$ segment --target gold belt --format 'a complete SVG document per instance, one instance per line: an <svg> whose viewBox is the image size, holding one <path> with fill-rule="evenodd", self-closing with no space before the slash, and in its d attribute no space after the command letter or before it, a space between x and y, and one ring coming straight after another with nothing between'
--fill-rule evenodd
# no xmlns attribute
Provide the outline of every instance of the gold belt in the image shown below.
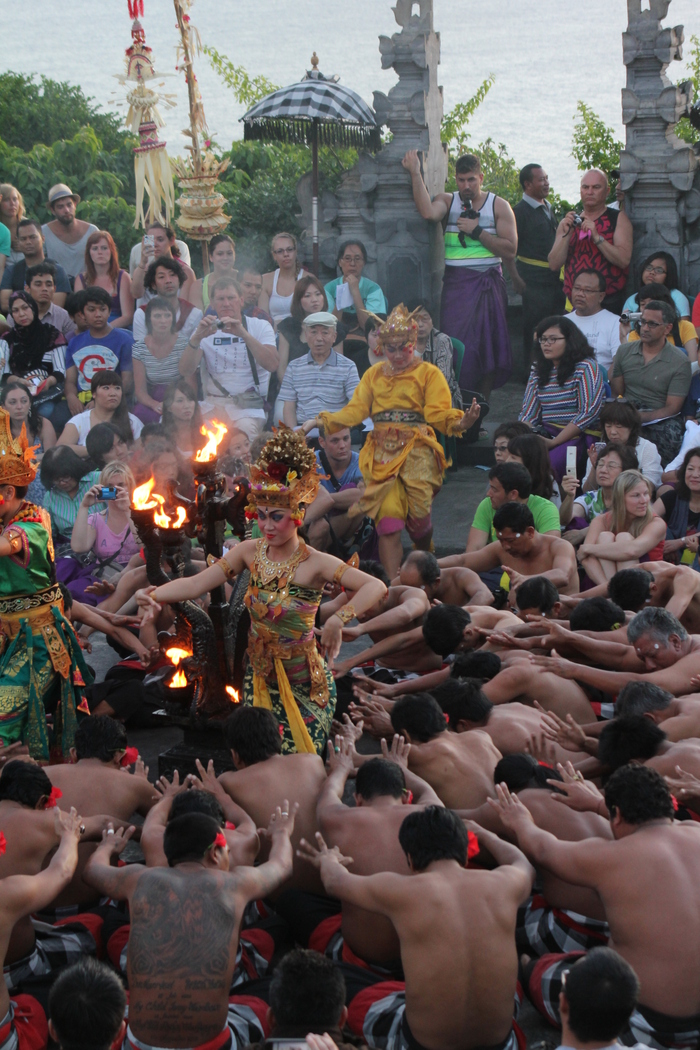
<svg viewBox="0 0 700 1050"><path fill-rule="evenodd" d="M386 410L373 415L372 419L375 424L380 423L412 425L420 425L425 423L425 419L420 413L409 410Z"/></svg>
<svg viewBox="0 0 700 1050"><path fill-rule="evenodd" d="M0 617L3 632L13 637L18 633L20 622L26 620L36 627L53 621L52 608L56 604L63 613L63 599L60 587L56 585L31 595L18 596L0 600Z"/></svg>
<svg viewBox="0 0 700 1050"><path fill-rule="evenodd" d="M299 657L305 657L311 681L310 699L320 707L325 707L329 698L328 684L325 673L325 667L317 646L315 638L289 645L282 644L273 637L266 637L250 632L248 646L248 656L254 673L265 679L269 677L272 672L275 659L286 661Z"/></svg>

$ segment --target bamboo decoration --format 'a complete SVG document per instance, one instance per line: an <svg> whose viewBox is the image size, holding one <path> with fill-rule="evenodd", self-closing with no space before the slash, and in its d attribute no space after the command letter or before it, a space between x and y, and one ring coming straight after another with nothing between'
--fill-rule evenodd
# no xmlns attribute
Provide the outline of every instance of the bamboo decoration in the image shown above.
<svg viewBox="0 0 700 1050"><path fill-rule="evenodd" d="M166 150L166 143L158 140L158 129L165 123L158 109L159 102L169 106L175 106L174 96L158 93L149 82L162 75L154 69L151 47L146 46L144 29L138 19L139 14L143 15L143 0L128 0L128 8L132 23L132 45L126 49L125 73L116 75L116 79L128 89L126 100L129 106L125 124L139 136L139 146L135 147L136 216L134 226L146 226L146 215L144 211L144 195L149 195L147 214L151 221L158 221L168 225L174 210L174 187L170 163Z"/></svg>
<svg viewBox="0 0 700 1050"><path fill-rule="evenodd" d="M202 242L202 254L205 272L209 271L207 243L216 234L226 229L230 220L223 210L226 200L216 187L219 178L229 165L229 159L219 162L209 148L208 130L202 100L193 65L194 55L202 49L199 34L190 19L191 0L173 0L181 42L178 48L178 69L184 70L188 91L190 126L182 131L192 140L186 148L190 156L172 163L183 191L177 201L181 215L175 220L178 227L189 237Z"/></svg>

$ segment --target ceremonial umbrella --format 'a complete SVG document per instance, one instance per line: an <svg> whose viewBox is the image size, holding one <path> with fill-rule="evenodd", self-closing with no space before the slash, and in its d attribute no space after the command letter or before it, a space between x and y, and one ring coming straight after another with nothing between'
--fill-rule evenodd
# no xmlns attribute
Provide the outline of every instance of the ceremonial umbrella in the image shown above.
<svg viewBox="0 0 700 1050"><path fill-rule="evenodd" d="M361 148L376 151L381 147L380 132L374 112L357 93L338 84L338 77L325 77L318 69L318 58L314 52L312 59L312 68L300 82L275 91L257 103L242 117L245 141L260 140L310 144L312 148L312 215L313 271L318 273L318 144Z"/></svg>

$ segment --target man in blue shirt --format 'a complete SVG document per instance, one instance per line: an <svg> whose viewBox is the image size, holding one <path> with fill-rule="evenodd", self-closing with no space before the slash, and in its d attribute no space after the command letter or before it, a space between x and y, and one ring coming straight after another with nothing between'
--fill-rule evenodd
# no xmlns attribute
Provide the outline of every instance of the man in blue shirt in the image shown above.
<svg viewBox="0 0 700 1050"><path fill-rule="evenodd" d="M362 518L355 510L364 490L364 484L359 464L359 454L352 450L350 428L344 428L330 435L319 434L320 449L315 452L319 472L325 476L320 485L329 493L333 501L333 508L325 517L313 522L309 527L309 543L318 549L326 550L333 546L334 552L352 540Z"/></svg>
<svg viewBox="0 0 700 1050"><path fill-rule="evenodd" d="M114 328L108 322L111 305L111 297L105 289L98 287L89 287L85 292L84 316L89 325L88 330L77 335L70 341L66 355L65 396L73 415L83 412L91 397L91 381L96 372L107 369L115 371L122 376L124 397L128 398L133 391L132 349L133 335L124 329Z"/></svg>

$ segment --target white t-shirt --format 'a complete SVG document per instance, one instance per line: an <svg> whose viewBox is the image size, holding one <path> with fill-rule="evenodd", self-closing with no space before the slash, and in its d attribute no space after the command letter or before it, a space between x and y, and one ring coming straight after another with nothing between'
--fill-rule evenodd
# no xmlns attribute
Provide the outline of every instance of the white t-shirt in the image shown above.
<svg viewBox="0 0 700 1050"><path fill-rule="evenodd" d="M75 426L78 433L78 446L85 446L87 434L92 427L91 416L91 411L87 410L84 412L73 416L68 422ZM143 425L140 419L129 412L129 419L135 441L140 435Z"/></svg>
<svg viewBox="0 0 700 1050"><path fill-rule="evenodd" d="M607 310L603 309L597 313L586 317L579 316L575 311L566 315L579 329L585 335L588 342L594 351L597 362L608 371L611 369L613 358L620 345L619 325L620 321L619 317Z"/></svg>
<svg viewBox="0 0 700 1050"><path fill-rule="evenodd" d="M232 397L248 391L259 393L265 400L268 392L270 373L257 362L258 385L256 387L249 361L246 345L242 338L222 331L217 332L202 339L200 345L203 352L202 365L202 379L205 396L209 401L202 403L202 410L207 414L216 403L222 404L232 421L242 418L265 418L264 408L239 408L231 400L227 400L222 392L212 381L212 375ZM271 325L263 319L246 317L246 323L250 335L263 345L276 346L274 332Z"/></svg>
<svg viewBox="0 0 700 1050"><path fill-rule="evenodd" d="M135 310L133 320L132 329L135 342L143 342L147 334L144 309L140 307ZM185 336L189 339L198 325L202 317L202 311L194 307L190 312L179 333ZM180 308L178 307L175 321L179 321L180 315Z"/></svg>
<svg viewBox="0 0 700 1050"><path fill-rule="evenodd" d="M661 484L663 470L657 446L648 439L640 438L637 443L635 450L638 459L639 471L657 487ZM593 467L589 458L584 480L588 478ZM667 470L671 469L668 465Z"/></svg>

